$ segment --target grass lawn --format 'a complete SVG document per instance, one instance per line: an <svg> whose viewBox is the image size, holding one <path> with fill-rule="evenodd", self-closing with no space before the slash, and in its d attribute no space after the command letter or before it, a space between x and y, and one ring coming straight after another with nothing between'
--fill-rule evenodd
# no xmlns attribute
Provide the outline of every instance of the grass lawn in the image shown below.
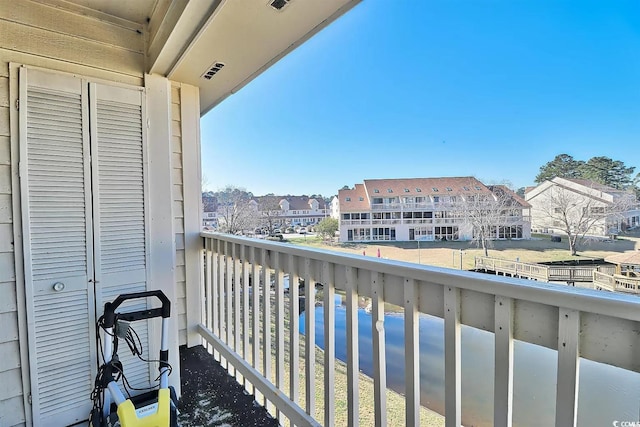
<svg viewBox="0 0 640 427"><path fill-rule="evenodd" d="M308 236L304 239L300 238L289 239L290 243L306 246L376 257L379 249L382 258L418 263L442 267L460 269L460 253L462 249L462 269L472 269L474 265L474 257L483 255L482 249L476 247L474 243L466 241L420 242L420 250L416 241L409 242L337 243L326 243L316 236ZM578 245L578 255L571 256L568 249L568 243L563 236L562 242L551 242L549 235L536 235L529 240L503 240L491 242L492 246L489 250L489 256L504 259L509 259L535 263L540 262L592 258L603 258L613 254L636 250L640 249L640 231L622 236L613 241L605 241L598 239L591 239Z"/></svg>

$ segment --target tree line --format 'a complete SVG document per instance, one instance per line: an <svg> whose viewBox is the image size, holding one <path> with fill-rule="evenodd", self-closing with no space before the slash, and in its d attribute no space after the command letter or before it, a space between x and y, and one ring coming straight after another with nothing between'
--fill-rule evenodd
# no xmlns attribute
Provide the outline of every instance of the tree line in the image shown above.
<svg viewBox="0 0 640 427"><path fill-rule="evenodd" d="M622 161L603 156L593 157L586 161L574 159L571 155L565 154L559 154L551 161L541 166L535 181L538 184L556 177L574 179L585 179L617 189L622 190L631 190L635 191L637 197L640 197L640 173L633 175L636 168L633 166L628 166Z"/></svg>

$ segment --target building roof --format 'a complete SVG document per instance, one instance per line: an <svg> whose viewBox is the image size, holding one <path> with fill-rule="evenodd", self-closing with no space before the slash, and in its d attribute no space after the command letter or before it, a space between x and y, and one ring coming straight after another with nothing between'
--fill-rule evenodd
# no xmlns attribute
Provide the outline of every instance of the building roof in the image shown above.
<svg viewBox="0 0 640 427"><path fill-rule="evenodd" d="M397 179L372 179L364 181L365 188L370 198L376 197L427 196L431 195L438 196L490 193L489 189L474 177L440 177L436 178L419 178Z"/></svg>
<svg viewBox="0 0 640 427"><path fill-rule="evenodd" d="M340 210L342 212L357 212L368 211L370 207L369 201L363 184L356 184L353 189L349 189L339 190L338 195Z"/></svg>
<svg viewBox="0 0 640 427"><path fill-rule="evenodd" d="M280 199L284 199L288 201L290 210L307 210L312 208L310 202L315 199L318 203L318 209L325 209L325 201L320 197L316 198L305 196L284 196Z"/></svg>
<svg viewBox="0 0 640 427"><path fill-rule="evenodd" d="M527 208L531 208L531 206L527 201L511 190L511 189L504 185L497 185L493 186L489 186L489 188L493 191L494 189L498 189L503 192L513 200L521 206Z"/></svg>
<svg viewBox="0 0 640 427"><path fill-rule="evenodd" d="M627 252L619 254L609 256L604 259L609 262L621 265L640 265L640 250L637 250L633 252Z"/></svg>
<svg viewBox="0 0 640 427"><path fill-rule="evenodd" d="M594 190L599 191L610 194L616 194L621 192L623 190L616 189L612 187L590 180L585 179L565 178L561 178L563 179L589 188Z"/></svg>

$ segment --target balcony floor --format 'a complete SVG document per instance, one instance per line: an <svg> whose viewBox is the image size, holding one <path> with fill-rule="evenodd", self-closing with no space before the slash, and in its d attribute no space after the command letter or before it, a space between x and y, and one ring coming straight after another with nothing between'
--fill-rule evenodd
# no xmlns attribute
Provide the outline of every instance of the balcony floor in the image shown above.
<svg viewBox="0 0 640 427"><path fill-rule="evenodd" d="M180 427L211 426L278 426L278 422L267 413L266 409L255 402L252 395L246 394L244 389L201 345L189 349L182 345L180 351L182 396L179 403L179 409L180 413L178 423Z"/></svg>

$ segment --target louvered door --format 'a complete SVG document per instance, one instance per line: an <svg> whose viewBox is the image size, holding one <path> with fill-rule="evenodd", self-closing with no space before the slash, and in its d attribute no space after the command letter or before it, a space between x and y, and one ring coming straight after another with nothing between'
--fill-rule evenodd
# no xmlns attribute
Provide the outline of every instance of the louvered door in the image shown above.
<svg viewBox="0 0 640 427"><path fill-rule="evenodd" d="M99 311L106 301L111 301L120 294L147 290L146 212L145 205L143 123L143 93L138 90L91 84L91 141L93 161L93 190L96 291ZM150 386L150 367L132 355L128 348L122 348L119 353L127 380L132 387L141 388ZM131 324L141 340L145 358L149 358L148 329L146 320ZM124 304L120 310L127 311L146 309L146 300L134 300Z"/></svg>
<svg viewBox="0 0 640 427"><path fill-rule="evenodd" d="M80 79L44 73L23 68L20 72L21 199L22 203L25 257L25 278L28 309L30 364L34 426L61 426L86 419L91 406L88 398L95 373L95 311L93 287L89 287L93 274L91 223L91 183L88 160L89 156L88 89Z"/></svg>
<svg viewBox="0 0 640 427"><path fill-rule="evenodd" d="M147 290L147 225L145 202L144 98L141 90L95 84L79 78L23 68L20 72L21 189L25 251L25 278L28 303L29 350L34 422L35 426L65 426L87 419L91 408L90 395L96 372L97 349L95 335L95 321L102 314L105 303L120 294ZM125 345L119 351L129 383L134 387L148 387L150 382L150 366L133 357ZM147 357L149 348L147 321L134 323ZM145 300L122 306L121 310L146 308Z"/></svg>

